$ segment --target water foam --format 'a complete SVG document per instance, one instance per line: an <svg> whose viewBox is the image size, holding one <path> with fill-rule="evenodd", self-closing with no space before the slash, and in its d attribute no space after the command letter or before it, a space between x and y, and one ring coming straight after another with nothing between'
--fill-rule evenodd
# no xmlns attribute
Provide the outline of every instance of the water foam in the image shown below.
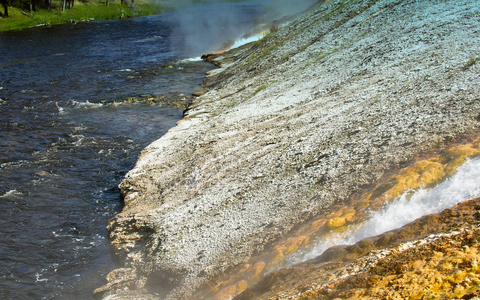
<svg viewBox="0 0 480 300"><path fill-rule="evenodd" d="M197 57L193 57L180 60L179 63L185 63L196 62L200 62L204 60L199 56Z"/></svg>
<svg viewBox="0 0 480 300"><path fill-rule="evenodd" d="M235 40L233 44L228 50L237 48L246 44L257 41L261 39L266 35L262 34L261 35L257 35L246 38L242 38ZM182 59L177 62L182 63L200 62L204 60L199 56L197 57L193 57Z"/></svg>
<svg viewBox="0 0 480 300"><path fill-rule="evenodd" d="M258 36L253 36L246 38L242 38L235 41L233 45L232 45L230 49L234 49L249 43L258 41L264 37L264 35L256 35Z"/></svg>
<svg viewBox="0 0 480 300"><path fill-rule="evenodd" d="M61 115L65 114L65 109L58 104L58 102L55 102L55 104L57 108L59 114Z"/></svg>
<svg viewBox="0 0 480 300"><path fill-rule="evenodd" d="M40 278L44 275L41 273L36 273L35 275L36 281L35 279L35 283L48 282L48 279L46 278ZM42 272L46 270L44 269L42 269Z"/></svg>
<svg viewBox="0 0 480 300"><path fill-rule="evenodd" d="M468 159L462 166L458 168L457 172L451 177L429 190L422 188L415 191L408 191L380 210L372 213L370 218L358 227L348 230L344 233L335 235L319 240L315 245L312 250L307 253L302 253L288 259L288 265L290 265L316 257L332 246L353 244L365 238L378 235L393 229L399 228L427 214L436 213L469 199L480 197L480 158Z"/></svg>
<svg viewBox="0 0 480 300"><path fill-rule="evenodd" d="M0 194L0 198L15 197L22 195L23 194L15 189L13 189L8 191L5 194L1 195Z"/></svg>

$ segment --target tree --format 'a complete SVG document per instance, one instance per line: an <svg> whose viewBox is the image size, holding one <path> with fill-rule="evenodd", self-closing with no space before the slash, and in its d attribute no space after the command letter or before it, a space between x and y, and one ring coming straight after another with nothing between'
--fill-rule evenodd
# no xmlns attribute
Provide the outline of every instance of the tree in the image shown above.
<svg viewBox="0 0 480 300"><path fill-rule="evenodd" d="M9 0L0 0L0 2L4 8L4 14L2 14L6 17L10 17L9 16L8 10Z"/></svg>
<svg viewBox="0 0 480 300"><path fill-rule="evenodd" d="M30 12L35 11L36 13L37 9L37 0L30 0Z"/></svg>

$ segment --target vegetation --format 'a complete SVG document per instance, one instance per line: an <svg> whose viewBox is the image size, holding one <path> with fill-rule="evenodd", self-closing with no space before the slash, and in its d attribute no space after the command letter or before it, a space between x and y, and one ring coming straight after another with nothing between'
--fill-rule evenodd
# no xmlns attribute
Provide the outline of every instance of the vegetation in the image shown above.
<svg viewBox="0 0 480 300"><path fill-rule="evenodd" d="M111 0L85 0L76 2L73 0L59 0L55 1L49 0L17 0L0 0L0 9L4 8L0 15L0 31L7 31L32 27L84 21L114 19L155 14L162 12L162 7L144 1L140 2L132 0L123 0L119 2Z"/></svg>
<svg viewBox="0 0 480 300"><path fill-rule="evenodd" d="M155 4L147 0L39 0L0 0L0 32L4 31L15 30L39 26L48 26L58 24L96 20L101 20L126 18L156 14L169 10L175 9L176 5L169 5L169 3L175 3L175 0L165 1L160 6L159 1ZM219 0L192 0L190 4L206 4L216 2ZM220 0L220 2L240 2L246 0Z"/></svg>

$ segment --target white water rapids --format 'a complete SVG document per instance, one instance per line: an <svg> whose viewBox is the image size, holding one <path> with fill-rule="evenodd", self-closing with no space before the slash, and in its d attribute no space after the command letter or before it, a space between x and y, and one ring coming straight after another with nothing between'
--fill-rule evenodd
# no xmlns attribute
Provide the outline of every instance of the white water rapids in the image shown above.
<svg viewBox="0 0 480 300"><path fill-rule="evenodd" d="M333 246L354 244L359 241L365 238L378 235L383 233L403 226L427 214L436 213L451 207L463 201L474 198L480 197L480 158L468 159L457 171L452 177L447 179L441 183L429 190L421 188L415 191L408 191L387 205L383 209L371 213L371 217L361 225L342 233L337 234L318 240L309 252L300 252L288 259L287 264L289 266L321 255L324 251Z"/></svg>

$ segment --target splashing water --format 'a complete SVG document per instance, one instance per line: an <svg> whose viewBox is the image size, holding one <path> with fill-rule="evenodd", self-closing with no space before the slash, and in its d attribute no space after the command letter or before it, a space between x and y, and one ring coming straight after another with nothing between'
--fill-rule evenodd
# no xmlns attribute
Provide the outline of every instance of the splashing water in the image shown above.
<svg viewBox="0 0 480 300"><path fill-rule="evenodd" d="M408 191L390 203L385 206L382 210L372 213L370 218L358 227L346 231L320 240L316 243L312 250L307 253L303 253L295 255L288 260L287 265L292 265L321 255L324 251L333 246L338 245L342 245L353 244L365 238L378 235L393 229L401 227L427 214L436 213L469 199L480 197L480 158L468 159L457 171L455 175L429 190L422 188L414 192Z"/></svg>
<svg viewBox="0 0 480 300"><path fill-rule="evenodd" d="M231 47L231 49L234 49L249 43L257 41L263 38L265 36L263 35L257 35L255 36L250 37L246 38L243 38L237 39Z"/></svg>

